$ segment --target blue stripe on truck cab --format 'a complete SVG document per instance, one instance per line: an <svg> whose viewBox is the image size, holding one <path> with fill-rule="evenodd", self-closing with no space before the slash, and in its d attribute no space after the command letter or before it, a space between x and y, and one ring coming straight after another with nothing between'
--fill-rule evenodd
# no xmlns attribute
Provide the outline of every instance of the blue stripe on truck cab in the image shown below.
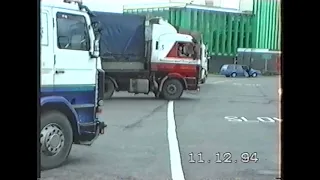
<svg viewBox="0 0 320 180"><path fill-rule="evenodd" d="M94 111L95 111L96 86L94 85L56 85L52 86L41 86L41 98L45 97L54 96L62 97L66 99L72 106L76 111L80 122L78 123L91 123L95 121L95 115Z"/></svg>

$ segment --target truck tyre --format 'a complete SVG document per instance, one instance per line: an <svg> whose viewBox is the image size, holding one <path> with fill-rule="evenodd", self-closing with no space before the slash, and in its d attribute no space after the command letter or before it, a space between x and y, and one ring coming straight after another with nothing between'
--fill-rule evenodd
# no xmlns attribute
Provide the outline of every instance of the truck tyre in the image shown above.
<svg viewBox="0 0 320 180"><path fill-rule="evenodd" d="M183 86L181 82L179 80L175 79L169 79L165 81L162 90L162 94L164 99L169 100L174 100L178 99L182 96L183 90Z"/></svg>
<svg viewBox="0 0 320 180"><path fill-rule="evenodd" d="M205 84L206 80L206 76L201 82L201 84Z"/></svg>
<svg viewBox="0 0 320 180"><path fill-rule="evenodd" d="M205 84L207 77L205 76L204 78L200 80L200 82L201 84Z"/></svg>
<svg viewBox="0 0 320 180"><path fill-rule="evenodd" d="M105 86L104 99L109 99L113 96L115 89L113 82L108 78L107 78L105 82Z"/></svg>
<svg viewBox="0 0 320 180"><path fill-rule="evenodd" d="M41 166L41 170L52 169L58 167L64 163L68 157L72 147L73 141L73 132L72 127L67 117L63 114L57 111L51 111L41 115L40 130L40 146Z"/></svg>

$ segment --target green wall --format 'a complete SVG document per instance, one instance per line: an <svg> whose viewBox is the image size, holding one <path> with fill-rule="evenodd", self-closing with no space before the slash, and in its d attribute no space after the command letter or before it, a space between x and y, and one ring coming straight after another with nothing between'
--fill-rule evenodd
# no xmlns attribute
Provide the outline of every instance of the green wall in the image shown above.
<svg viewBox="0 0 320 180"><path fill-rule="evenodd" d="M234 56L236 52L237 48L263 48L276 50L280 50L280 25L278 19L279 19L280 3L276 0L255 0L254 7L254 14L222 12L209 10L196 9L183 7L151 8L129 9L124 9L124 13L129 13L143 15L150 17L155 17L160 16L167 20L174 25L189 30L201 32L203 35L204 42L207 43L209 52L213 55Z"/></svg>
<svg viewBox="0 0 320 180"><path fill-rule="evenodd" d="M255 48L262 48L276 50L280 50L281 46L280 42L281 38L280 9L281 9L280 4L281 4L279 0L254 0L254 12L255 16L254 21L254 35L255 35L254 39L254 43L253 43Z"/></svg>

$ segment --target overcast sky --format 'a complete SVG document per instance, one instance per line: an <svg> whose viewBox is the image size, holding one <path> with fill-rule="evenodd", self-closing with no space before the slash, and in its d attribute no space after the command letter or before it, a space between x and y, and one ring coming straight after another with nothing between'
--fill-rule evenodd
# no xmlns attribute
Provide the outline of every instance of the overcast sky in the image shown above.
<svg viewBox="0 0 320 180"><path fill-rule="evenodd" d="M100 3L104 3L109 2L113 4L120 4L124 5L133 4L138 4L149 3L147 4L154 3L160 3L177 2L182 2L189 3L192 1L196 4L197 2L202 3L206 2L204 1L206 0L116 0L118 1L110 0L82 0L85 2ZM225 7L234 7L235 5L238 6L240 0L207 0L210 1L214 1L216 5L217 3L222 5Z"/></svg>
<svg viewBox="0 0 320 180"><path fill-rule="evenodd" d="M204 4L205 0L82 0L91 10L96 11L120 12L122 12L123 6L123 5L138 4L150 4L175 2L179 2L190 3L191 1L195 4ZM219 5L224 8L235 8L235 9L239 8L239 3L240 1L244 2L245 1L253 1L251 0L208 0L209 1L213 1L215 5ZM44 1L60 1L58 0L41 0Z"/></svg>
<svg viewBox="0 0 320 180"><path fill-rule="evenodd" d="M83 2L87 4L89 8L93 9L97 11L99 10L110 11L119 11L119 7L121 9L123 5L137 4L141 4L166 3L170 2L170 0L83 0ZM216 5L219 4L225 8L238 8L239 6L239 1L241 0L210 0L213 1ZM171 0L171 2L179 2L190 3L192 0ZM199 4L204 4L205 0L193 0L193 4L201 3ZM107 6L105 5L108 4Z"/></svg>

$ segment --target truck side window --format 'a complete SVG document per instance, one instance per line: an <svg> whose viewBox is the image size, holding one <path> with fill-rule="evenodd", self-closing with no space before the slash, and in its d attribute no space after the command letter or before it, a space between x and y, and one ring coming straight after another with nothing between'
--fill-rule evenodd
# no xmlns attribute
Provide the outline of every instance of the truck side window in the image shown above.
<svg viewBox="0 0 320 180"><path fill-rule="evenodd" d="M86 21L84 16L72 14L58 12L57 15L57 40L58 48L62 49L77 50L89 51L90 47L90 44L88 31Z"/></svg>
<svg viewBox="0 0 320 180"><path fill-rule="evenodd" d="M191 57L193 53L193 50L192 45L191 47L189 43L178 43L178 57Z"/></svg>

